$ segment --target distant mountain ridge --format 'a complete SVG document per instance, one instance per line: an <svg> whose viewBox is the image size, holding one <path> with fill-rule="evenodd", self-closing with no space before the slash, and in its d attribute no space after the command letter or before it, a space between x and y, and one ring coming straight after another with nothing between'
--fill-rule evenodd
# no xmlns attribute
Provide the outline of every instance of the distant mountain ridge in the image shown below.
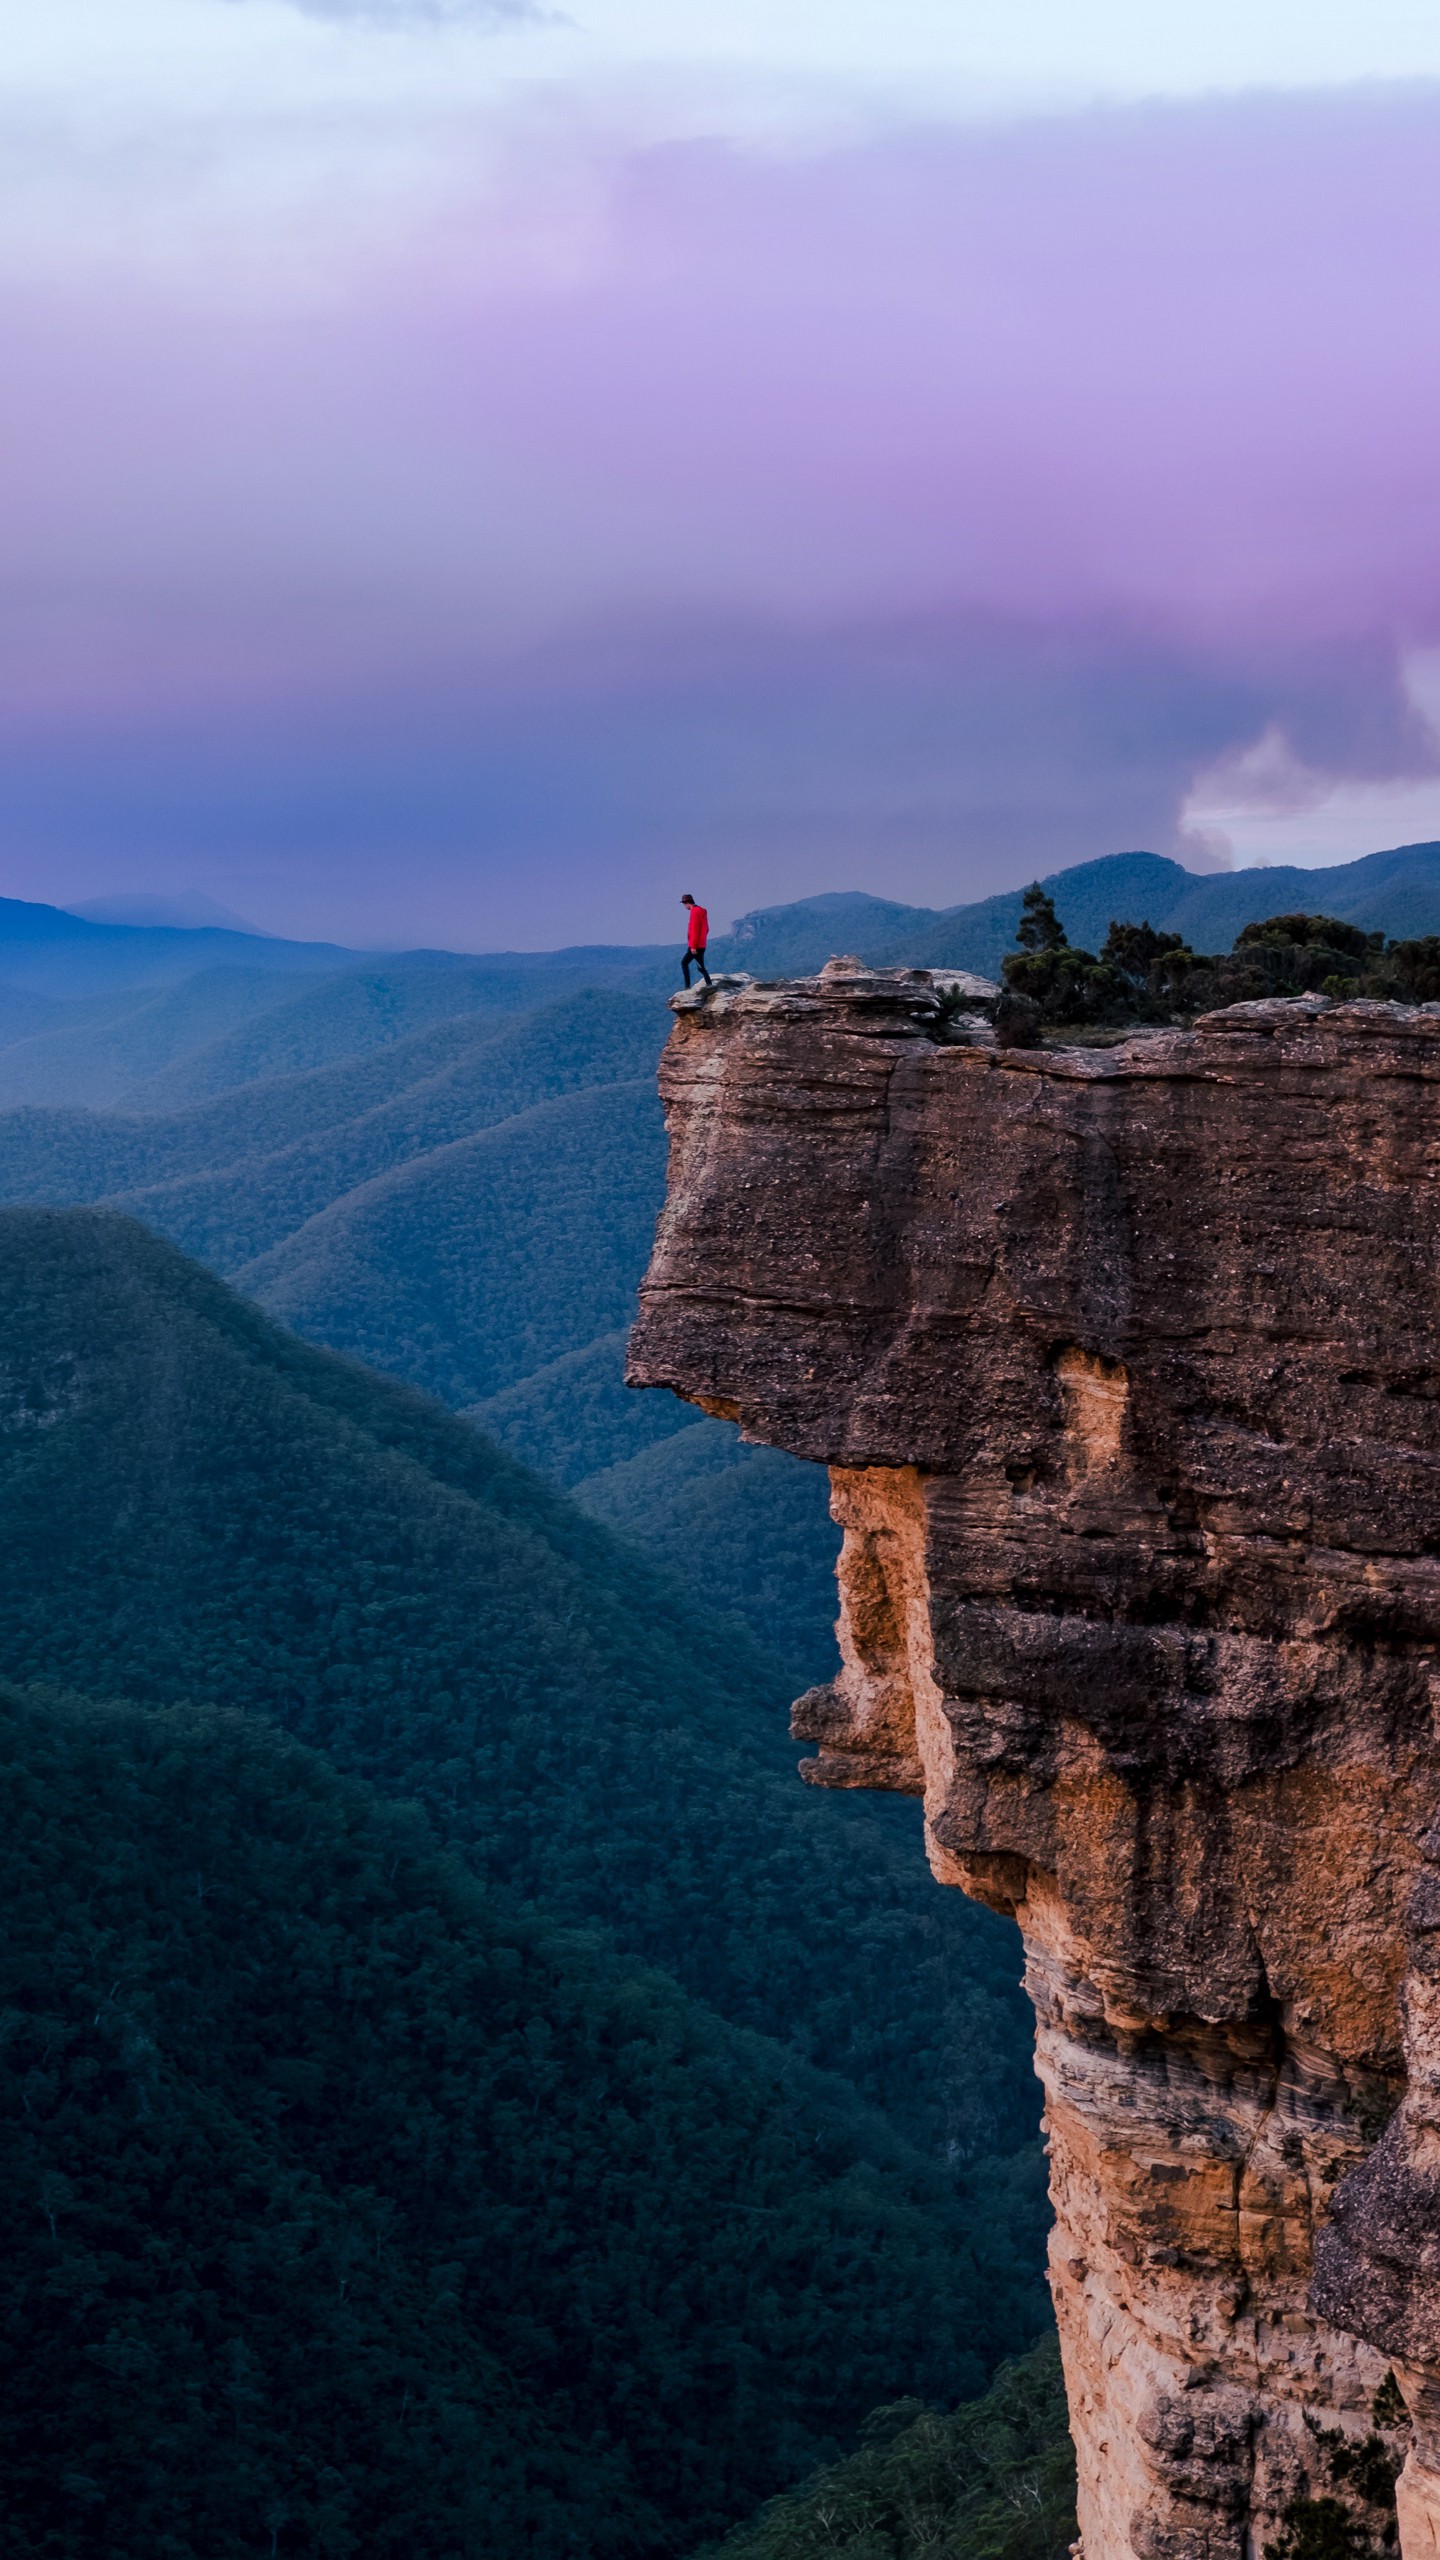
<svg viewBox="0 0 1440 2560"><path fill-rule="evenodd" d="M282 972L339 966L360 957L335 944L301 942L214 926L142 925L98 920L42 903L0 897L0 981L40 988L52 986L74 994L114 986L161 982L203 966L230 963Z"/></svg>
<svg viewBox="0 0 1440 2560"><path fill-rule="evenodd" d="M1293 909L1321 912L1398 937L1440 932L1440 841L1386 848L1341 865L1258 867L1223 873L1194 873L1170 858L1140 850L1122 851L1042 876L1074 941L1101 939L1113 914L1184 932L1197 950L1225 950L1244 924ZM271 972L468 967L533 983L557 967L604 977L668 971L671 944L574 946L549 951L469 953L426 949L384 955L219 927L119 923L33 902L0 898L0 986L89 988L159 982L204 966L242 966ZM848 940L876 963L993 967L1013 939L1023 885L981 900L932 909L856 891L828 892L743 914L711 947L722 963L773 973L809 970Z"/></svg>
<svg viewBox="0 0 1440 2560"><path fill-rule="evenodd" d="M595 986L632 986L657 996L669 979L646 954L568 954L488 960L421 952L367 964L279 974L248 966L203 966L167 979L65 997L5 982L0 944L0 1108L33 1104L169 1113L268 1079L297 1075L400 1043L433 1026L501 1019Z"/></svg>
<svg viewBox="0 0 1440 2560"><path fill-rule="evenodd" d="M1319 912L1402 939L1440 932L1440 841L1396 848L1328 868L1276 867L1196 874L1171 859L1139 850L1106 856L1043 877L1072 943L1097 949L1112 919L1149 922L1159 930L1180 931L1197 951L1227 951L1244 925L1287 911ZM744 968L756 975L802 973L821 965L832 950L849 949L873 965L959 966L994 977L1013 942L1024 894L1021 888L944 910L901 905L860 892L831 894L745 915L712 949L722 966Z"/></svg>
<svg viewBox="0 0 1440 2560"><path fill-rule="evenodd" d="M0 1101L172 1109L264 1074L293 1072L454 1014L524 1008L593 983L657 992L673 983L680 937L663 944L574 946L546 952L462 953L422 949L382 955L218 927L104 922L40 903L0 898ZM1072 942L1095 948L1115 917L1180 931L1198 951L1225 951L1244 924L1297 907L1405 938L1440 931L1440 842L1392 848L1330 869L1287 867L1201 875L1144 850L1110 855L1045 876ZM763 977L811 973L836 951L850 949L873 964L959 966L995 975L1019 920L1022 886L986 899L933 910L856 891L832 892L746 913L711 944L712 963ZM340 995L318 1010L338 1019L328 1053L322 1027L272 985L285 977L337 981ZM371 1022L358 1040L353 1018L368 1008ZM288 1003L289 1022L268 1019Z"/></svg>

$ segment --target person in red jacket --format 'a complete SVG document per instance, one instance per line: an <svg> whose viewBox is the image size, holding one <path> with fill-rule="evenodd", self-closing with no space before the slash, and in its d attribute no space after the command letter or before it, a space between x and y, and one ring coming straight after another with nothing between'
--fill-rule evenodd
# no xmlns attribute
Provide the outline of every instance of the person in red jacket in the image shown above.
<svg viewBox="0 0 1440 2560"><path fill-rule="evenodd" d="M687 947L682 958L682 970L685 988L689 989L692 962L696 964L706 985L713 984L706 962L706 949L708 937L708 916L705 908L697 904L692 894L687 892L680 902L688 911Z"/></svg>

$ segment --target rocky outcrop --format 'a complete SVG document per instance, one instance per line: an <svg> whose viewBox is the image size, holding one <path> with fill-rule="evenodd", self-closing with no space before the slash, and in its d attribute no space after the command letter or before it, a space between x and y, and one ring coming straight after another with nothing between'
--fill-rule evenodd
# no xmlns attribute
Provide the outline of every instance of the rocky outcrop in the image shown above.
<svg viewBox="0 0 1440 2560"><path fill-rule="evenodd" d="M1036 2018L1056 2213L1051 2266L1079 2458L1084 2560L1241 2560L1393 2543L1393 2464L1405 2555L1440 2553L1440 1932L1436 1643L1440 1608L1440 1013L1315 998L1245 1007L1106 1049L1003 1051L922 974L833 967L817 980L721 993L678 1018L661 1071L672 1136L671 1187L631 1346L630 1370L831 1469L841 1552L841 1678L797 1704L810 1781L922 1792L934 1872L1020 1921Z"/></svg>

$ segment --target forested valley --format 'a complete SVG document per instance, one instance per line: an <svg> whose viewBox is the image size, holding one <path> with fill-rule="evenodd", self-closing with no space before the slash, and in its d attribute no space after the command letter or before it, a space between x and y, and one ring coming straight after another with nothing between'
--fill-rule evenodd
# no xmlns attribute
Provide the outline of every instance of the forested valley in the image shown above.
<svg viewBox="0 0 1440 2560"><path fill-rule="evenodd" d="M6 2560L227 2560L394 2553L430 2560L1059 2560L1073 2533L1073 2475L1042 2271L1047 2215L1016 1933L927 1877L913 1802L804 1789L786 1733L789 1699L833 1670L834 1549L823 1476L666 1396L624 1389L623 1344L664 1183L655 1065L668 1026L669 955L620 951L385 961L217 934L126 937L5 908L0 935L0 1743L5 1767L3 2449ZM724 958L750 968L814 968L832 948L1003 971L1025 1037L1115 1036L1107 1026L1273 991L1433 993L1436 865L1374 856L1332 906L1232 913L1242 888L1130 855L946 918L855 896L744 920ZM1160 922L1114 924L1122 895Z"/></svg>
<svg viewBox="0 0 1440 2560"><path fill-rule="evenodd" d="M788 1699L833 1664L833 1532L819 1474L621 1380L624 1333L664 1178L655 1077L667 980L631 955L549 974L412 963L227 991L217 1010L195 986L76 1003L58 1027L17 998L0 1068L26 1091L0 1114L0 1743L7 1769L4 2103L12 2161L2 2308L7 2551L141 2560L140 2554L685 2555L776 2524L768 2502L963 2403L992 2452L955 2506L958 2554L1003 2507L1012 2560L1050 2560L1058 2511L995 2485L1037 2455L1006 2414L1046 2317L1037 2096L1013 1930L929 1881L913 1803L803 1789L786 1734Z"/></svg>

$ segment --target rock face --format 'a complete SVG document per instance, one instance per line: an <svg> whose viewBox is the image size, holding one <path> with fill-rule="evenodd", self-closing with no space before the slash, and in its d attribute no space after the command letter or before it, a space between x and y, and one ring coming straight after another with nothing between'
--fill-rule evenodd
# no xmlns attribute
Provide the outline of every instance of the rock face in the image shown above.
<svg viewBox="0 0 1440 2560"><path fill-rule="evenodd" d="M1440 1747L1440 1013L1372 1004L1257 1004L1106 1050L1011 1051L954 1035L953 1012L925 975L834 966L817 980L722 993L679 1017L661 1069L673 1140L670 1183L628 1371L829 1468L841 1525L841 1678L796 1706L811 1782L922 1791L935 1874L1020 1920L1036 2017L1056 2214L1051 2263L1079 2461L1084 2560L1226 2560L1394 2545L1393 2460L1405 2557L1440 2554L1440 1873Z"/></svg>

